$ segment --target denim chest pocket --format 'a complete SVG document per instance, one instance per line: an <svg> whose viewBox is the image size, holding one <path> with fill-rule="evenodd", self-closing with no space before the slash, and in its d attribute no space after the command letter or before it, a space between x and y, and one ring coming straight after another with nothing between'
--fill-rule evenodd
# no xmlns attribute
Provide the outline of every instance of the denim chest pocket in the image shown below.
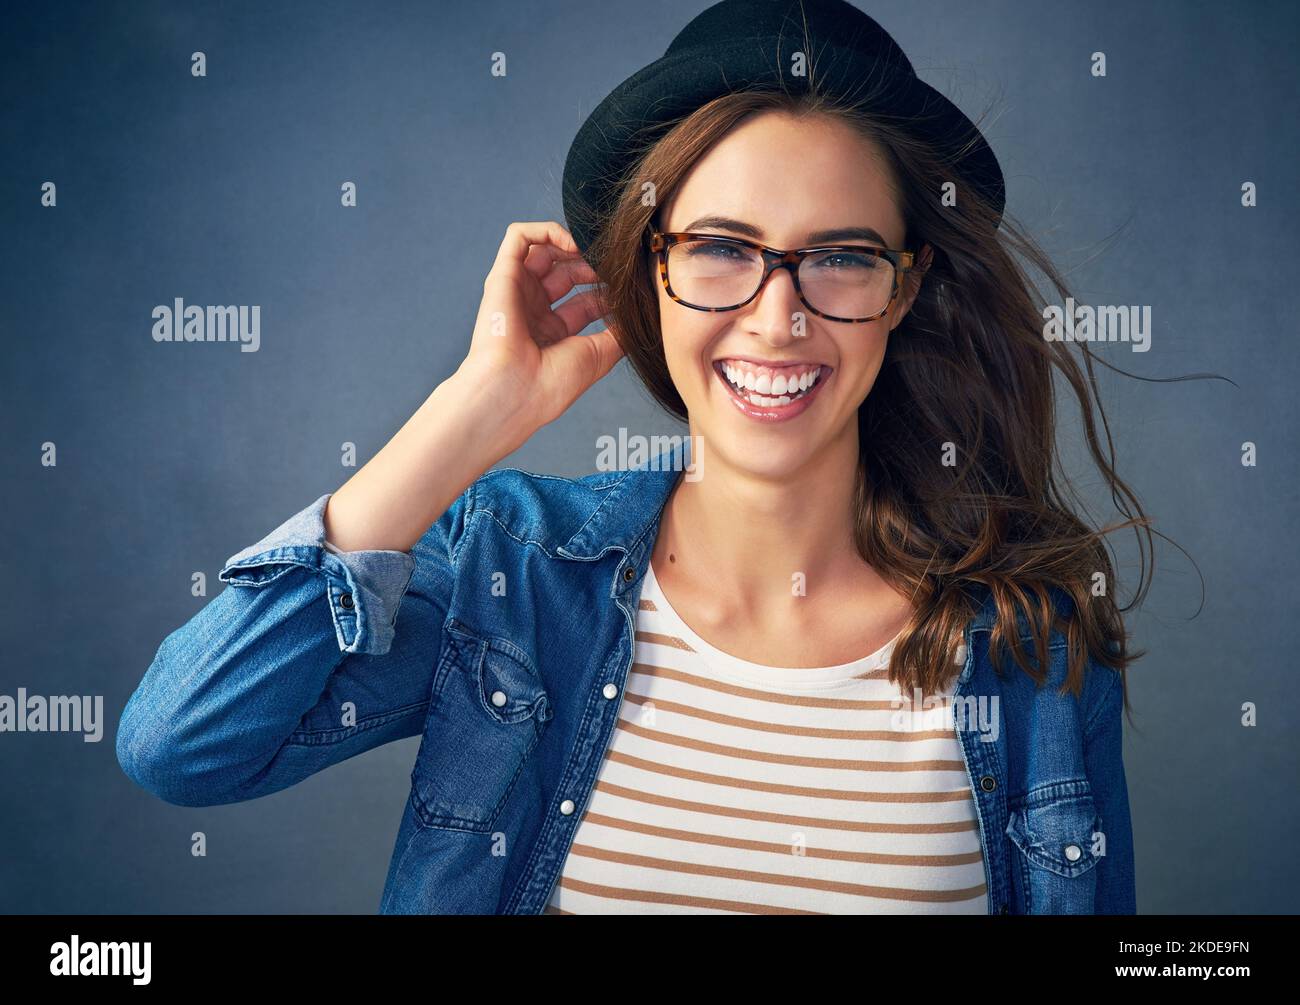
<svg viewBox="0 0 1300 1005"><path fill-rule="evenodd" d="M1010 808L1007 835L1018 851L1013 857L1012 868L1016 869L1024 892L1027 914L1094 914L1097 875L1095 870L1101 856L1102 822L1097 814L1089 783L1085 780L1053 784L1028 795L1018 807Z"/></svg>
<svg viewBox="0 0 1300 1005"><path fill-rule="evenodd" d="M441 656L435 674L425 727L412 775L412 801L418 821L425 826L485 832L491 830L528 759L554 713L546 692L529 656L506 639L479 636L453 617L444 625Z"/></svg>

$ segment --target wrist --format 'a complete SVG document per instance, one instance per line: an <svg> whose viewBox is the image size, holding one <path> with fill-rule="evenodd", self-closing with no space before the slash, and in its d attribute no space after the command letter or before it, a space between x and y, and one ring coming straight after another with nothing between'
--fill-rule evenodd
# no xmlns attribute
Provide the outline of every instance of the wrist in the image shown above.
<svg viewBox="0 0 1300 1005"><path fill-rule="evenodd" d="M488 379L479 371L461 367L436 388L423 407L433 414L452 415L474 442L486 445L492 450L494 463L523 445L536 430L537 423L531 419L529 404L518 394L499 379Z"/></svg>

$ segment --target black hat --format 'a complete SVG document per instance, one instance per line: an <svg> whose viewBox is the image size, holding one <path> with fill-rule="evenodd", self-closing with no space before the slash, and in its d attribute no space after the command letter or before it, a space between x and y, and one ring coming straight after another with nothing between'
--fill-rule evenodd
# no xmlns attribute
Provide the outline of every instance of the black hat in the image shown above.
<svg viewBox="0 0 1300 1005"><path fill-rule="evenodd" d="M1003 175L995 156L974 124L948 99L918 78L900 46L871 18L844 0L722 0L697 15L675 36L664 55L625 80L600 102L578 131L566 158L562 189L564 210L570 230L584 256L597 236L592 227L593 214L609 211L616 181L648 139L719 95L758 87L796 93L812 90L848 98L875 96L866 109L895 118L897 125L937 145L951 163L956 180L970 185L991 203L1000 221L1005 201ZM800 77L790 73L795 52L804 52L807 73Z"/></svg>

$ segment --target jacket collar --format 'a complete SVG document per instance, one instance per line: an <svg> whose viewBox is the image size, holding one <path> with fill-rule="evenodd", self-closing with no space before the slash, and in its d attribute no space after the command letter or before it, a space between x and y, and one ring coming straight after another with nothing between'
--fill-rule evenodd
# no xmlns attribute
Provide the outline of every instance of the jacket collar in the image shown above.
<svg viewBox="0 0 1300 1005"><path fill-rule="evenodd" d="M679 476L690 467L691 436L660 437L672 443L668 448L611 477L614 483L594 482L594 486L608 485L597 508L576 532L556 550L562 557L587 560L598 558L611 548L618 548L631 554L650 529L655 525Z"/></svg>

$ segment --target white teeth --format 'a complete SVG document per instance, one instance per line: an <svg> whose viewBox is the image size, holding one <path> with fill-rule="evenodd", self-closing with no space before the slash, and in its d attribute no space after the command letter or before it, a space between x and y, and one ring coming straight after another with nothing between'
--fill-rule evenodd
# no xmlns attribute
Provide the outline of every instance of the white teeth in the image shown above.
<svg viewBox="0 0 1300 1005"><path fill-rule="evenodd" d="M774 407L786 404L807 392L818 379L821 372L820 368L805 372L797 376L780 374L774 379L765 374L756 378L754 374L724 362L720 366L728 380L737 390L750 393L741 395L755 405L762 407Z"/></svg>

